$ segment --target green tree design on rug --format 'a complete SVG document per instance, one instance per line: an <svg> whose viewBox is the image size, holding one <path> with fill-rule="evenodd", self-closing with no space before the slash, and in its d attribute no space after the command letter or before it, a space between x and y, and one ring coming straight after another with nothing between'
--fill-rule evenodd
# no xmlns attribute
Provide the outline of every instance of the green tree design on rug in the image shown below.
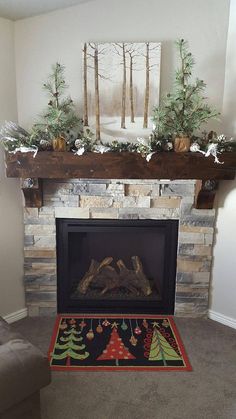
<svg viewBox="0 0 236 419"><path fill-rule="evenodd" d="M56 343L55 348L56 349L64 351L60 354L57 354L53 353L52 358L56 360L60 360L67 359L66 365L70 365L70 359L82 360L86 359L89 355L89 353L85 350L86 346L82 343L83 338L81 337L76 337L81 334L81 332L77 332L74 325L73 325L69 331L65 331L63 332L64 336L61 336L59 340L63 343ZM81 342L81 344L77 344L76 342Z"/></svg>
<svg viewBox="0 0 236 419"><path fill-rule="evenodd" d="M151 343L149 358L148 357L149 361L163 361L163 366L167 366L166 360L167 361L175 360L179 360L181 361L182 359L172 347L165 338L159 331L156 327L153 330L152 342Z"/></svg>

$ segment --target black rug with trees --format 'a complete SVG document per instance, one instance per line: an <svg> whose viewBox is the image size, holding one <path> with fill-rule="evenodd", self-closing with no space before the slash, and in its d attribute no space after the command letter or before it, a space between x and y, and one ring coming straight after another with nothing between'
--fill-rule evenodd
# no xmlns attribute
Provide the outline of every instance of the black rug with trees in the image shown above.
<svg viewBox="0 0 236 419"><path fill-rule="evenodd" d="M133 370L192 370L187 357L180 337L172 317L168 316L142 315L112 315L59 315L56 322L49 351L49 359L52 370L103 370Z"/></svg>

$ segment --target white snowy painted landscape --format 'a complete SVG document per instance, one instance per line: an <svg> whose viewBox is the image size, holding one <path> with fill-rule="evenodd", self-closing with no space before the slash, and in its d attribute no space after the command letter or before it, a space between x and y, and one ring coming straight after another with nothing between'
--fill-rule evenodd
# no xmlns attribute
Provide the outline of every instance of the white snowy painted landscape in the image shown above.
<svg viewBox="0 0 236 419"><path fill-rule="evenodd" d="M104 141L116 140L135 141L137 137L148 137L152 130L152 121L151 117L153 107L159 104L160 70L161 47L160 43L145 42L141 43L126 43L88 43L84 44L82 49L83 57L83 80L84 102L84 125L94 132L97 139Z"/></svg>

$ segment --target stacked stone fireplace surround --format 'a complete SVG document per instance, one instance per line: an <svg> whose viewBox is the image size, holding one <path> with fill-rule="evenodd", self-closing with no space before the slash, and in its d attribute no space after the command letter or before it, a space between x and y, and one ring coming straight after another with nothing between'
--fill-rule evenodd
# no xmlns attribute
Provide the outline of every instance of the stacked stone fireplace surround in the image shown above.
<svg viewBox="0 0 236 419"><path fill-rule="evenodd" d="M175 309L175 315L179 316L200 317L207 315L212 254L212 248L215 218L215 210L197 210L193 208L196 181L184 180L173 181L163 180L100 180L55 180L43 180L43 205L40 209L34 208L24 208L25 240L24 250L25 260L25 280L26 303L30 316L56 315L57 309L57 278L56 255L56 218L97 219L179 219L179 229L177 261Z"/></svg>

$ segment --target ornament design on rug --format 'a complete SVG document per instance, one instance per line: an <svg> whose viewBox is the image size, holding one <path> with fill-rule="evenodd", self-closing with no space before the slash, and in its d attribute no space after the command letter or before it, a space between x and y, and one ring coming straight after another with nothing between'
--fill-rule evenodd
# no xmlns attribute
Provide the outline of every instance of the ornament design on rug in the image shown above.
<svg viewBox="0 0 236 419"><path fill-rule="evenodd" d="M100 334L101 333L103 332L103 327L101 325L101 319L99 319L98 326L96 328L96 332Z"/></svg>
<svg viewBox="0 0 236 419"><path fill-rule="evenodd" d="M140 335L142 332L142 331L139 326L138 323L137 318L136 321L136 328L135 326L134 332L136 335Z"/></svg>
<svg viewBox="0 0 236 419"><path fill-rule="evenodd" d="M103 326L108 327L111 323L106 319L102 322L102 324Z"/></svg>
<svg viewBox="0 0 236 419"><path fill-rule="evenodd" d="M126 331L128 329L128 325L126 323L124 317L121 325L121 329L124 331Z"/></svg>
<svg viewBox="0 0 236 419"><path fill-rule="evenodd" d="M147 329L149 327L148 324L147 320L145 319L144 318L142 324L145 329Z"/></svg>
<svg viewBox="0 0 236 419"><path fill-rule="evenodd" d="M81 332L85 326L86 327L87 324L84 320L83 318L82 320L79 324L80 328L81 326Z"/></svg>
<svg viewBox="0 0 236 419"><path fill-rule="evenodd" d="M68 328L68 326L66 320L63 320L63 322L62 320L59 328L62 330L64 330Z"/></svg>
<svg viewBox="0 0 236 419"><path fill-rule="evenodd" d="M129 320L131 332L131 338L130 336L129 342L130 342L132 346L136 346L138 342L137 338L134 336L133 331L131 320L130 318Z"/></svg>
<svg viewBox="0 0 236 419"><path fill-rule="evenodd" d="M90 329L89 330L86 335L86 338L91 341L92 340L94 339L94 335L93 328L92 323L93 325L93 319L91 319Z"/></svg>
<svg viewBox="0 0 236 419"><path fill-rule="evenodd" d="M118 329L119 323L115 322L114 321L111 325L111 329L115 329L113 328Z"/></svg>
<svg viewBox="0 0 236 419"><path fill-rule="evenodd" d="M122 360L135 359L135 355L134 357L129 351L128 348L126 348L119 335L116 327L115 326L112 330L111 336L109 341L106 347L103 351L101 355L97 358L97 361L109 360L113 360L115 361L115 365L118 366L119 364L119 360Z"/></svg>
<svg viewBox="0 0 236 419"><path fill-rule="evenodd" d="M169 323L167 319L164 319L162 323L162 326L167 327L165 328L169 327Z"/></svg>

